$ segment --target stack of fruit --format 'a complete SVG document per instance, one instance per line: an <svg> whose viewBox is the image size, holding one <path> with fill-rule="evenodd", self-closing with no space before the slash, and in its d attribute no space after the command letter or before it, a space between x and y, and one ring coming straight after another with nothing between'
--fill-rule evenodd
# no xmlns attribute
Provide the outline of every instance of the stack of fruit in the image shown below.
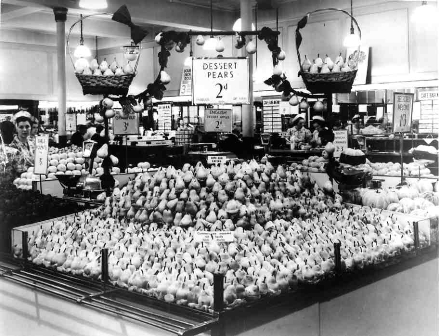
<svg viewBox="0 0 439 336"><path fill-rule="evenodd" d="M116 76L131 75L135 72L129 61L128 61L124 67L120 67L116 59L109 65L105 58L99 65L98 60L94 59L89 63L86 58L79 58L75 63L75 72L79 74L94 76Z"/></svg>
<svg viewBox="0 0 439 336"><path fill-rule="evenodd" d="M336 58L334 62L327 54L325 60L323 60L318 53L316 60L315 58L312 63L305 54L305 60L302 63L302 67L303 71L313 73L329 73L346 72L355 71L355 62L344 62L344 60L340 53Z"/></svg>
<svg viewBox="0 0 439 336"><path fill-rule="evenodd" d="M328 161L328 160L322 157L316 156L311 156L307 159L303 159L301 163L292 163L291 165L291 169L298 169L305 172L325 172L325 165Z"/></svg>
<svg viewBox="0 0 439 336"><path fill-rule="evenodd" d="M266 295L278 294L295 287L298 281L313 282L332 272L335 266L333 242L342 242L341 255L344 267L353 268L376 263L413 247L413 229L408 221L397 216L390 218L375 209L346 207L340 203L341 197L330 190L326 192L310 182L308 177L299 171L289 171L281 166L274 168L270 163L262 164L252 161L248 163L220 165L207 169L200 164L195 167L186 164L181 171L171 167L161 168L153 174L143 172L121 189L115 188L112 196L107 198L104 205L97 210L87 211L55 223L49 228L38 227L29 235L29 249L33 262L67 272L99 278L101 274L99 251L104 247L109 249L109 275L112 283L168 301L210 311L213 304L213 273L222 273L225 277L225 304L234 305ZM233 231L234 242L220 243L213 239L206 242L198 240L197 231ZM427 237L421 232L420 242L424 243Z"/></svg>

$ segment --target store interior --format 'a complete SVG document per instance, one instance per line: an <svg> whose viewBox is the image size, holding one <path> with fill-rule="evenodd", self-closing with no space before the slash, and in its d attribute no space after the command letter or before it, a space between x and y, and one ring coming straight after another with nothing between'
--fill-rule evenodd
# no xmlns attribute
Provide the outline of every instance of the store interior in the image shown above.
<svg viewBox="0 0 439 336"><path fill-rule="evenodd" d="M335 0L6 0L0 1L0 326L1 335L186 335L439 335L439 81L439 30L437 1Z"/></svg>

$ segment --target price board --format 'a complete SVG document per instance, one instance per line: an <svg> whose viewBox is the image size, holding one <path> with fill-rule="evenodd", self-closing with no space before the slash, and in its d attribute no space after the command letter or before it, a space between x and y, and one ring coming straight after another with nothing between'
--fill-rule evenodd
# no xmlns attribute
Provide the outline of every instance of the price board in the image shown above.
<svg viewBox="0 0 439 336"><path fill-rule="evenodd" d="M76 114L66 114L66 131L70 131L75 132L76 130L77 125L77 121Z"/></svg>
<svg viewBox="0 0 439 336"><path fill-rule="evenodd" d="M49 136L47 135L44 135L40 136L36 136L35 160L34 173L35 174L47 174L48 163L49 141Z"/></svg>
<svg viewBox="0 0 439 336"><path fill-rule="evenodd" d="M181 81L180 86L180 96L192 96L192 66L184 66L182 73Z"/></svg>
<svg viewBox="0 0 439 336"><path fill-rule="evenodd" d="M207 162L208 164L217 165L226 163L227 159L227 157L225 156L208 156L207 158Z"/></svg>
<svg viewBox="0 0 439 336"><path fill-rule="evenodd" d="M348 131L346 130L335 130L333 131L334 135L334 139L333 143L335 147L334 156L335 157L340 157L341 154L345 148L348 148Z"/></svg>
<svg viewBox="0 0 439 336"><path fill-rule="evenodd" d="M158 117L158 126L159 130L164 131L164 132L171 131L172 125L172 115L171 117L172 111L172 105L170 104L159 104L161 105L157 105Z"/></svg>
<svg viewBox="0 0 439 336"><path fill-rule="evenodd" d="M249 91L249 63L247 58L216 58L212 59L193 59L193 66L192 80L193 104L213 104L217 105L232 104L249 104L250 100Z"/></svg>
<svg viewBox="0 0 439 336"><path fill-rule="evenodd" d="M137 112L132 114L124 115L123 117L117 114L115 116L113 119L113 131L114 135L138 135L139 133L139 120Z"/></svg>
<svg viewBox="0 0 439 336"><path fill-rule="evenodd" d="M393 109L393 132L395 133L400 132L398 133L411 132L413 105L414 97L414 93L399 93L395 92L393 98L394 98Z"/></svg>
<svg viewBox="0 0 439 336"><path fill-rule="evenodd" d="M206 132L225 132L230 133L232 130L232 123L233 119L232 114L232 110L228 109L206 109L204 117L204 126Z"/></svg>
<svg viewBox="0 0 439 336"><path fill-rule="evenodd" d="M196 231L195 234L194 239L198 242L209 243L212 241L214 241L218 243L222 243L233 242L234 240L234 236L232 231Z"/></svg>

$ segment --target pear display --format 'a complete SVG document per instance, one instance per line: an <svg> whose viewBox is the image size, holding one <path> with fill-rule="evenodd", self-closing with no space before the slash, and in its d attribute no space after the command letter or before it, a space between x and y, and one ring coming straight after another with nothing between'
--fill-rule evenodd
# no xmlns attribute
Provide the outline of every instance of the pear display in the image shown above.
<svg viewBox="0 0 439 336"><path fill-rule="evenodd" d="M316 60L315 58L314 62L319 68L322 68L323 64L323 61L319 54L318 53Z"/></svg>
<svg viewBox="0 0 439 336"><path fill-rule="evenodd" d="M356 70L351 68L347 63L345 63L341 53L335 58L334 62L327 54L324 60L319 56L311 62L305 55L305 59L302 63L302 68L304 72L309 72L315 74L319 73L324 74L343 72L348 72Z"/></svg>
<svg viewBox="0 0 439 336"><path fill-rule="evenodd" d="M330 71L331 69L332 71L334 64L334 63L331 58L327 55L326 56L326 57L324 61L325 65L326 63Z"/></svg>
<svg viewBox="0 0 439 336"><path fill-rule="evenodd" d="M93 71L97 69L98 67L99 69L99 65L97 59L93 59L90 63L90 69Z"/></svg>

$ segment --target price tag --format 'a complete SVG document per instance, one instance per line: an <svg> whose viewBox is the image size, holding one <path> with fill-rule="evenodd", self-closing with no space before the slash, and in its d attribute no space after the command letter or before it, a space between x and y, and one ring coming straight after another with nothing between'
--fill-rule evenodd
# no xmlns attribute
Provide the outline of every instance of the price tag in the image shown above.
<svg viewBox="0 0 439 336"><path fill-rule="evenodd" d="M225 132L230 133L232 130L232 110L222 109L206 109L205 112L204 122L205 132Z"/></svg>
<svg viewBox="0 0 439 336"><path fill-rule="evenodd" d="M200 242L207 243L211 243L209 242L214 241L218 243L222 243L233 242L234 240L234 236L232 231L196 231L195 234L195 241Z"/></svg>
<svg viewBox="0 0 439 336"><path fill-rule="evenodd" d="M113 131L114 135L138 135L139 133L139 121L138 114L129 114L124 116L116 115L113 119Z"/></svg>
<svg viewBox="0 0 439 336"><path fill-rule="evenodd" d="M217 105L232 104L249 104L249 63L247 58L216 58L212 59L193 59L193 104L213 104Z"/></svg>
<svg viewBox="0 0 439 336"><path fill-rule="evenodd" d="M334 156L335 157L340 157L341 154L345 148L348 148L348 131L346 130L335 130L333 131L334 135L334 141L333 143L335 147Z"/></svg>
<svg viewBox="0 0 439 336"><path fill-rule="evenodd" d="M47 135L44 135L40 136L36 136L35 162L34 170L34 174L47 174L48 162L49 140L49 136Z"/></svg>
<svg viewBox="0 0 439 336"><path fill-rule="evenodd" d="M77 123L76 114L66 114L66 131L70 131L74 132L76 131Z"/></svg>
<svg viewBox="0 0 439 336"><path fill-rule="evenodd" d="M208 156L207 161L208 164L212 164L215 165L219 164L223 164L227 161L227 157L225 156Z"/></svg>
<svg viewBox="0 0 439 336"><path fill-rule="evenodd" d="M393 117L393 133L402 132L400 133L406 132L411 132L412 117L414 94L412 93L398 93L394 92Z"/></svg>
<svg viewBox="0 0 439 336"><path fill-rule="evenodd" d="M192 66L184 66L181 79L180 90L180 96L192 96Z"/></svg>
<svg viewBox="0 0 439 336"><path fill-rule="evenodd" d="M83 152L84 154L86 150L89 150L89 153L91 153L94 145L96 142L92 140L88 140L83 142Z"/></svg>

